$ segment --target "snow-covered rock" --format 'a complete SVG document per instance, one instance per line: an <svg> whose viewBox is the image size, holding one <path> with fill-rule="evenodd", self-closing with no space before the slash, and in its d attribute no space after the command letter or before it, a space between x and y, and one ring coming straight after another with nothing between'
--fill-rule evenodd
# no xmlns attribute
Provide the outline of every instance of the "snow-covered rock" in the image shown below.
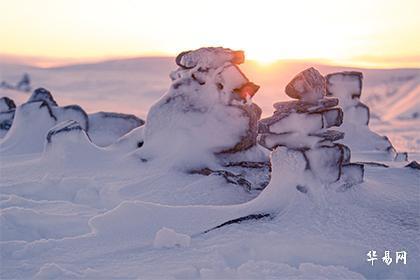
<svg viewBox="0 0 420 280"><path fill-rule="evenodd" d="M15 102L11 99L7 97L1 97L0 100L0 112L4 112L15 109L16 107Z"/></svg>
<svg viewBox="0 0 420 280"><path fill-rule="evenodd" d="M279 102L274 104L275 111L273 116L263 119L259 123L259 144L271 150L282 145L292 150L296 150L302 153L306 162L306 167L321 184L326 185L335 183L344 184L340 178L342 174L343 164L350 164L350 149L344 145L335 142L344 138L345 134L340 131L327 129L333 127L339 127L343 122L343 110L337 106L338 98L325 98L326 86L325 79L315 68L309 68L296 76L286 87L286 93L292 97L302 99L298 101ZM360 183L364 173L349 172L348 177L358 177L354 180L346 179L346 185ZM308 193L308 186L299 185L298 190L304 193Z"/></svg>
<svg viewBox="0 0 420 280"><path fill-rule="evenodd" d="M4 97L0 98L0 138L3 138L6 134L12 125L15 112L16 106L13 100L7 97Z"/></svg>
<svg viewBox="0 0 420 280"><path fill-rule="evenodd" d="M294 77L290 83L286 86L285 90L286 94L292 98L299 99L305 101L313 102L323 98L326 94L325 84L326 84L325 78L315 68L311 67L301 72Z"/></svg>
<svg viewBox="0 0 420 280"><path fill-rule="evenodd" d="M251 98L259 88L250 82L240 70L236 64L244 61L237 56L243 56L242 52L219 48L204 48L193 51L182 53L177 57L178 69L171 73L172 84L170 88L160 100L152 106L148 114L144 132L144 145L139 151L139 156L146 160L161 159L167 164L187 167L189 169L196 167L214 165L217 161L216 155L219 154L239 152L250 148L256 144L257 128L257 122L261 114L261 110L257 105L252 103Z"/></svg>
<svg viewBox="0 0 420 280"><path fill-rule="evenodd" d="M56 124L57 120L56 116L53 113L48 103L42 101L34 102L36 101L17 106L12 125L6 135L0 142L0 154L4 155L17 154L34 153L41 152L44 147L44 143L47 132Z"/></svg>
<svg viewBox="0 0 420 280"><path fill-rule="evenodd" d="M94 143L99 146L107 146L115 142L119 138L126 134L132 130L141 126L145 123L143 120L133 115L119 113L107 112L97 112L89 115L89 128L88 133Z"/></svg>
<svg viewBox="0 0 420 280"><path fill-rule="evenodd" d="M58 106L57 102L54 99L51 93L51 92L44 88L39 88L35 89L30 97L26 103L43 101L46 102L48 105L53 106Z"/></svg>
<svg viewBox="0 0 420 280"><path fill-rule="evenodd" d="M31 90L31 83L29 74L25 73L24 73L21 79L16 85L16 89L22 91L26 92L30 92Z"/></svg>
<svg viewBox="0 0 420 280"><path fill-rule="evenodd" d="M52 96L51 92L43 88L37 88L26 102L21 105L16 109L13 100L6 97L0 98L0 138L4 138L0 143L0 153L5 154L15 154L38 153L43 151L43 144L48 130L57 124L71 120L76 121L81 128L88 133L89 137L96 145L103 146L108 146L114 143L120 138L132 130L144 124L144 121L133 115L107 112L100 112L89 115L78 105L59 106ZM48 114L38 114L39 108L42 108ZM25 142L27 142L28 149L20 146ZM18 136L15 130L20 131ZM47 121L45 116L49 116ZM17 139L22 137L26 139ZM34 105L29 104L38 104L38 106ZM26 109L18 109L22 107ZM15 117L18 113L19 117Z"/></svg>
<svg viewBox="0 0 420 280"><path fill-rule="evenodd" d="M342 143L350 147L353 151L359 153L372 152L383 153L383 160L399 160L404 157L394 149L392 144L386 136L382 136L370 130L368 125L370 117L370 111L368 107L360 101L362 90L363 75L361 72L349 71L333 73L326 75L327 83L327 95L335 97L339 99L339 105L343 108L344 116L343 125L338 129L346 133Z"/></svg>

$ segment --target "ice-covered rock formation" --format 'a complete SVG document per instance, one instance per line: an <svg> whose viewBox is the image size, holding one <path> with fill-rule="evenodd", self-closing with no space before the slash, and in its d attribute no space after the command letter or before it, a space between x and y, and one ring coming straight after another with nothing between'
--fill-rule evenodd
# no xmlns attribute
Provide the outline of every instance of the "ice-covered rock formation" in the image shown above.
<svg viewBox="0 0 420 280"><path fill-rule="evenodd" d="M11 99L4 97L0 99L0 137L4 137L0 143L0 154L14 154L37 153L42 152L45 139L49 130L54 126L67 121L76 121L81 128L93 139L95 144L102 146L108 146L115 142L121 137L133 129L144 124L144 121L133 115L129 115L116 113L102 112L89 115L78 105L59 106L52 96L51 92L43 88L38 88L32 94L27 102L17 107Z"/></svg>
<svg viewBox="0 0 420 280"><path fill-rule="evenodd" d="M336 130L328 129L332 127L339 127L343 121L343 112L341 108L337 107L339 100L335 98L325 98L326 90L325 78L314 68L310 68L298 74L286 87L286 93L290 96L299 100L295 101L279 102L274 104L275 111L273 116L263 119L259 123L259 144L271 150L282 145L291 150L301 153L306 162L306 168L316 180L309 180L312 186L317 181L328 185L337 183L341 186L348 187L363 180L363 165L350 163L350 149L346 146L335 142L344 138L344 133ZM308 186L300 185L297 189L304 193L308 192Z"/></svg>
<svg viewBox="0 0 420 280"><path fill-rule="evenodd" d="M382 136L370 130L368 126L370 117L370 112L368 107L359 100L362 92L362 87L363 75L361 72L349 71L333 73L326 75L327 87L327 95L338 98L344 113L343 125L338 129L345 133L345 138L341 141L348 146L354 151L361 152L375 152L380 159L387 160L407 160L407 153L397 153L391 142L386 136Z"/></svg>
<svg viewBox="0 0 420 280"><path fill-rule="evenodd" d="M21 79L16 85L16 89L22 91L26 92L30 92L31 90L31 85L30 78L29 74L25 73L24 73Z"/></svg>
<svg viewBox="0 0 420 280"><path fill-rule="evenodd" d="M1 98L0 99L0 138L3 138L6 134L12 125L13 120L15 112L16 106L13 100L7 97L3 97Z"/></svg>
<svg viewBox="0 0 420 280"><path fill-rule="evenodd" d="M48 130L45 140L43 158L45 160L45 164L51 164L55 168L58 166L62 168L69 167L85 168L88 166L103 166L103 164L112 164L116 157L108 151L95 145L90 139L83 126L74 120L68 120L59 123Z"/></svg>
<svg viewBox="0 0 420 280"><path fill-rule="evenodd" d="M167 165L188 169L193 169L201 167L217 167L217 157L245 151L255 146L257 133L257 122L261 114L261 109L250 100L259 87L251 82L241 71L237 65L244 61L244 55L242 51L235 51L223 48L203 48L196 50L181 53L175 60L179 67L171 73L172 84L170 88L160 100L152 106L148 114L144 132L144 145L138 153L145 160L161 159Z"/></svg>
<svg viewBox="0 0 420 280"><path fill-rule="evenodd" d="M0 84L0 88L11 89L26 92L30 92L31 90L31 85L30 78L29 74L25 73L21 76L23 77L16 83L16 85L11 84L5 81L2 81Z"/></svg>
<svg viewBox="0 0 420 280"><path fill-rule="evenodd" d="M107 146L117 141L116 140L120 137L126 134L132 130L143 125L145 121L133 115L119 113L107 112L97 112L89 115L89 135L93 142L99 146Z"/></svg>

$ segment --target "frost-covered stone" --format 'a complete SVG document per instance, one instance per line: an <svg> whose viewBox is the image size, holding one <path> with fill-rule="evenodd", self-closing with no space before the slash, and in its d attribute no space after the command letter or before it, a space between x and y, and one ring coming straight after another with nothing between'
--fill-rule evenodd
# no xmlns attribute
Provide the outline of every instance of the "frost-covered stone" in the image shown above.
<svg viewBox="0 0 420 280"><path fill-rule="evenodd" d="M360 100L362 89L363 74L361 72L349 71L333 73L326 75L327 83L327 89L328 95L338 98L340 105L343 109L344 114L343 125L338 129L344 132L346 136L342 142L356 152L368 152L377 151L382 152L384 156L390 160L400 160L392 144L387 137L383 137L372 131L368 127L370 115L369 107L363 104Z"/></svg>
<svg viewBox="0 0 420 280"><path fill-rule="evenodd" d="M83 129L81 125L76 121L72 120L68 120L60 123L48 131L46 138L48 144L52 143L52 139L62 134L69 133L73 131L81 132Z"/></svg>
<svg viewBox="0 0 420 280"><path fill-rule="evenodd" d="M181 166L188 165L192 167L217 161L217 156L227 153L236 153L250 148L256 144L257 123L262 111L257 105L253 104L251 99L258 87L250 82L236 65L242 61L242 52L219 48L205 48L180 54L176 60L180 67L171 73L172 85L162 98L150 108L144 131L144 146L139 150L139 154L143 159L162 158L172 158L165 163L172 165L176 162Z"/></svg>
<svg viewBox="0 0 420 280"><path fill-rule="evenodd" d="M3 97L1 98L0 99L0 138L3 138L11 127L12 125L16 106L13 100L7 97Z"/></svg>
<svg viewBox="0 0 420 280"><path fill-rule="evenodd" d="M139 118L134 115L117 113L109 112L97 112L99 113L89 114L89 128L88 133L94 143L100 146L107 146L117 141L117 139L128 133L134 129L141 126L146 122Z"/></svg>
<svg viewBox="0 0 420 280"><path fill-rule="evenodd" d="M15 109L3 112L0 112L0 138L3 138L7 133L11 127L12 125L15 113Z"/></svg>
<svg viewBox="0 0 420 280"><path fill-rule="evenodd" d="M342 72L333 73L326 75L327 85L327 95L336 97L340 99L340 104L344 109L349 106L356 104L361 95L362 87L363 74L361 72L351 71L346 71Z"/></svg>
<svg viewBox="0 0 420 280"><path fill-rule="evenodd" d="M339 99L335 97L325 97L325 80L319 72L313 68L309 68L296 76L286 87L286 94L294 98L302 99L297 101L278 102L274 104L275 111L273 115L260 121L258 125L258 144L270 150L274 150L278 147L284 147L288 149L302 152L307 163L306 167L317 181L324 185L329 185L339 181L343 164L350 164L351 153L350 148L336 142L345 139L345 133L339 130L328 130L332 127L340 127L343 123L343 110L338 105ZM302 193L308 193L311 184L300 184L295 188ZM353 180L352 183L356 183L361 180Z"/></svg>
<svg viewBox="0 0 420 280"><path fill-rule="evenodd" d="M25 73L24 73L21 79L16 85L16 89L22 91L29 92L31 91L30 78L29 74Z"/></svg>
<svg viewBox="0 0 420 280"><path fill-rule="evenodd" d="M58 106L57 102L54 99L50 91L49 91L44 88L36 88L28 100L27 103L32 102L44 101L49 104L47 105L54 106Z"/></svg>
<svg viewBox="0 0 420 280"><path fill-rule="evenodd" d="M42 101L36 102L27 103L17 107L15 113L12 125L6 135L0 142L0 154L20 154L41 152L43 149L45 136L50 128L56 124L57 120L50 107L46 102Z"/></svg>
<svg viewBox="0 0 420 280"><path fill-rule="evenodd" d="M340 178L342 162L343 162L343 150L337 145L331 146L323 146L312 149L305 151L305 155L309 162L310 169L318 179L325 183L331 183L335 182Z"/></svg>
<svg viewBox="0 0 420 280"><path fill-rule="evenodd" d="M259 122L258 127L258 133L271 133L280 134L288 132L301 132L299 131L310 132L317 131L323 128L323 119L322 114L314 113L315 114L292 113L276 111L273 116L263 119Z"/></svg>
<svg viewBox="0 0 420 280"><path fill-rule="evenodd" d="M73 120L78 122L85 131L88 131L89 127L89 121L87 113L79 106L77 105L67 105L69 106L59 107L51 107L51 109L54 115L55 115L57 119L57 123L68 120Z"/></svg>
<svg viewBox="0 0 420 280"><path fill-rule="evenodd" d="M339 102L338 98L334 98L328 97L330 98L326 98L320 99L314 102L309 102L300 100L296 101L286 101L274 103L273 106L277 111L282 112L291 112L306 113L321 112L326 109L331 108L337 106Z"/></svg>
<svg viewBox="0 0 420 280"><path fill-rule="evenodd" d="M4 112L15 109L16 107L16 106L13 100L7 97L3 97L1 98L0 99L0 112Z"/></svg>
<svg viewBox="0 0 420 280"><path fill-rule="evenodd" d="M344 191L353 186L354 185L359 184L363 182L364 174L364 164L350 163L348 164L344 164L342 165L341 174L340 180L335 183L336 186L338 186L338 191Z"/></svg>
<svg viewBox="0 0 420 280"><path fill-rule="evenodd" d="M323 126L324 128L339 127L343 122L343 112L341 108L331 108L333 109L328 109L322 112L323 120Z"/></svg>
<svg viewBox="0 0 420 280"><path fill-rule="evenodd" d="M326 94L326 81L324 77L315 68L311 67L301 72L294 77L290 83L286 86L285 90L286 94L292 98L306 101L311 102L315 102L318 100L323 98Z"/></svg>
<svg viewBox="0 0 420 280"><path fill-rule="evenodd" d="M226 63L241 64L245 61L244 51L234 51L226 48L216 47L207 47L192 51L188 51L180 53L176 58L176 64L180 67L186 69L190 69L198 66L204 69L209 68L217 68L224 65Z"/></svg>

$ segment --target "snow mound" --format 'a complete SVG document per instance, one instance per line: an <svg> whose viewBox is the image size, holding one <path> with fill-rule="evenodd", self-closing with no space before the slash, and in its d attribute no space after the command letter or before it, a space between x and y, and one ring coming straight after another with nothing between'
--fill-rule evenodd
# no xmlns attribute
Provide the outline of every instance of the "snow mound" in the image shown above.
<svg viewBox="0 0 420 280"><path fill-rule="evenodd" d="M0 223L2 226L1 230L0 241L22 240L29 241L44 239L60 238L72 236L77 236L89 232L89 228L86 223L88 218L77 215L61 215L41 213L30 209L15 207L11 207L2 210L0 214Z"/></svg>
<svg viewBox="0 0 420 280"><path fill-rule="evenodd" d="M151 244L154 239L156 232L164 227L173 229L175 231L191 236L206 232L226 225L246 221L272 217L278 215L287 208L299 191L296 187L300 185L307 185L311 179L310 174L305 171L306 163L302 154L296 151L288 150L283 147L279 147L271 153L272 177L268 186L260 193L258 197L244 204L225 206L172 206L140 201L125 201L115 208L101 215L93 217L89 222L93 233L100 238L110 239L120 242L136 242L142 244ZM137 217L134 219L125 219L129 216Z"/></svg>
<svg viewBox="0 0 420 280"><path fill-rule="evenodd" d="M79 274L68 270L63 268L60 266L54 263L47 263L43 265L35 275L34 279L38 280L51 279L61 280L62 279L83 279L82 275Z"/></svg>
<svg viewBox="0 0 420 280"><path fill-rule="evenodd" d="M170 166L183 166L187 169L195 167L215 165L217 153L233 153L249 149L256 144L257 128L257 121L260 117L261 109L250 99L259 88L249 81L235 64L243 61L235 58L239 52L218 48L204 48L199 50L182 53L176 58L180 67L171 73L172 85L162 98L150 108L144 131L144 145L139 152L139 156L145 160L160 159Z"/></svg>
<svg viewBox="0 0 420 280"><path fill-rule="evenodd" d="M161 229L156 233L153 243L154 248L171 248L176 246L183 247L189 247L191 241L191 237L187 235L175 232L174 230L165 227Z"/></svg>

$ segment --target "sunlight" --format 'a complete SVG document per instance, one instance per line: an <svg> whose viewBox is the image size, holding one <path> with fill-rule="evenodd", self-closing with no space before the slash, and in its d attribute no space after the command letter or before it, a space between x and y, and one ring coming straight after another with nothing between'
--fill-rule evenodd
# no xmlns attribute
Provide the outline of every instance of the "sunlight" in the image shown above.
<svg viewBox="0 0 420 280"><path fill-rule="evenodd" d="M87 59L111 57L149 56L175 55L181 51L206 46L220 46L246 50L247 58L256 60L263 64L269 64L279 59L325 59L339 61L351 61L364 56L365 65L369 59L375 66L390 62L389 57L395 58L392 63L406 65L414 62L406 57L419 57L418 45L420 38L415 27L420 25L420 19L416 13L420 8L420 2L407 0L401 5L398 1L392 2L355 0L351 3L330 0L312 1L266 1L262 3L249 1L225 1L217 0L201 2L199 8L193 0L168 1L158 0L150 2L126 0L116 1L84 0L62 1L46 0L32 1L17 0L0 2L0 10L9 11L0 17L0 33L3 37L0 53L4 54L26 56L41 56L53 58ZM39 16L43 11L44 7L48 7L49 16ZM392 34L401 34L398 40L390 40ZM229 15L229 19L218 18L214 15ZM374 53L377 57L370 59Z"/></svg>

